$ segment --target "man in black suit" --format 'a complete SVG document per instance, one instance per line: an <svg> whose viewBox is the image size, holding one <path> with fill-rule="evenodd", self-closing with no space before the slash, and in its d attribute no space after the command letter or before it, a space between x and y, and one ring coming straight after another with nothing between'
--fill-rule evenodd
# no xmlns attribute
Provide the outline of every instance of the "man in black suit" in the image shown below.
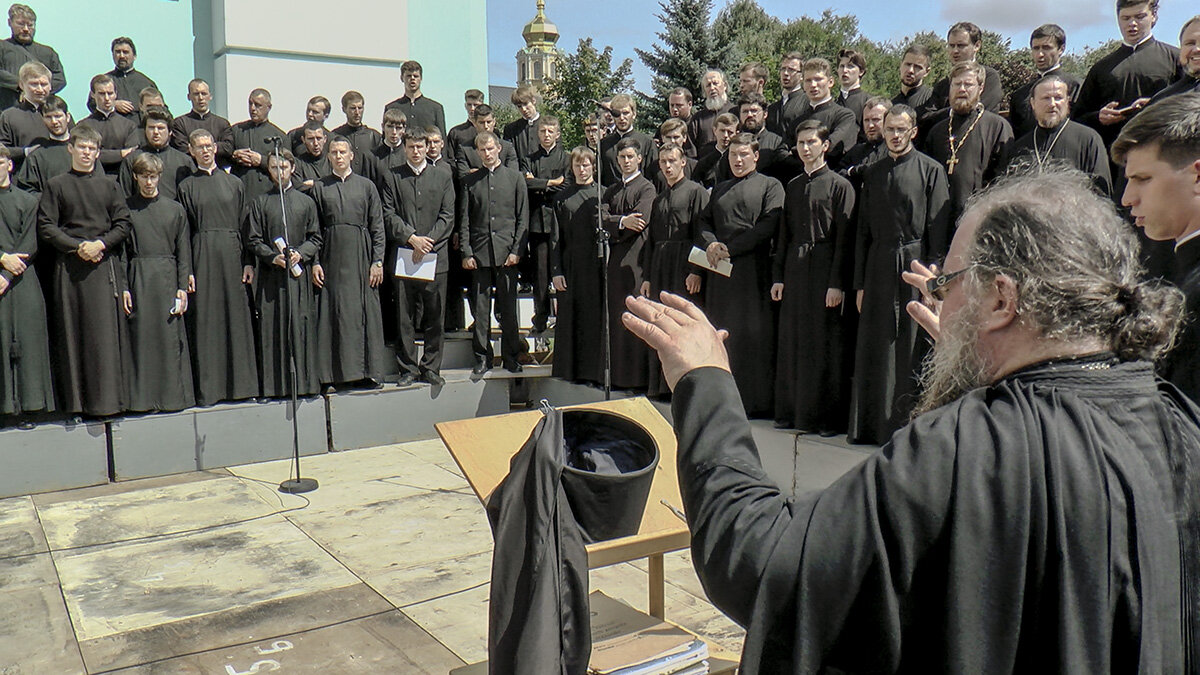
<svg viewBox="0 0 1200 675"><path fill-rule="evenodd" d="M420 262L427 254L436 256L434 280L426 281L396 277L395 299L399 338L395 347L401 370L398 386L412 385L417 378L434 385L445 384L440 372L442 358L443 320L449 262L446 248L454 226L454 189L450 172L436 167L427 160L427 135L424 129L415 128L407 131L403 142L405 162L385 173L382 199L390 249L396 251L394 256L410 256L414 262ZM419 363L415 339L418 328L423 333L424 351ZM416 325L416 314L421 314L421 326Z"/></svg>
<svg viewBox="0 0 1200 675"><path fill-rule="evenodd" d="M525 247L528 227L528 199L524 176L518 171L503 165L500 156L502 146L499 138L491 131L481 131L476 136L473 144L483 166L463 176L458 197L457 216L463 268L472 272L471 292L475 322L473 345L476 361L473 373L480 376L491 368L493 355L490 341L491 289L495 287L502 334L502 357L504 367L511 372L521 372L522 368L517 359L521 352L518 331L516 271Z"/></svg>
<svg viewBox="0 0 1200 675"><path fill-rule="evenodd" d="M541 116L536 123L538 146L521 159L521 170L526 180L530 206L530 218L527 250L529 254L521 266L522 278L532 286L534 299L533 332L540 333L546 329L551 310L549 253L554 225L554 206L555 196L569 173L569 157L560 144L560 123L557 117Z"/></svg>

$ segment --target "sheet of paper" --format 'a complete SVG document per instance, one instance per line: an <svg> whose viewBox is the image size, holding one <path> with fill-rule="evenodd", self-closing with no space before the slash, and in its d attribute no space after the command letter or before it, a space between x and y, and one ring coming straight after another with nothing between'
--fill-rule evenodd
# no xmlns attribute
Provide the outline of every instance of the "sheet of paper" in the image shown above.
<svg viewBox="0 0 1200 675"><path fill-rule="evenodd" d="M399 277L420 280L433 281L435 277L437 258L436 254L432 253L426 254L419 263L414 263L412 259L415 250L404 248L398 248L394 276Z"/></svg>
<svg viewBox="0 0 1200 675"><path fill-rule="evenodd" d="M721 260L715 267L709 264L705 251L697 247L693 246L689 254L688 259L689 263L709 270L726 277L731 276L732 265L729 259Z"/></svg>

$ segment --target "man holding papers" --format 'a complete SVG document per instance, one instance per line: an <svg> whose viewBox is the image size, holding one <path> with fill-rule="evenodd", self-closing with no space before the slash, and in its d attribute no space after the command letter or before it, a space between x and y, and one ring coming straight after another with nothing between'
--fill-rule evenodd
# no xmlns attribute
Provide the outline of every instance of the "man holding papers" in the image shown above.
<svg viewBox="0 0 1200 675"><path fill-rule="evenodd" d="M427 160L427 138L423 129L413 128L406 135L403 142L406 163L383 175L384 187L383 202L389 245L397 246L395 270L398 334L395 348L401 369L398 387L412 385L417 378L434 385L445 384L439 373L442 361L443 321L449 259L444 253L452 232L454 217L454 192L450 169L430 165ZM423 333L424 353L418 363L415 341L416 331L415 320L418 306L422 308L420 329ZM418 277L423 262L427 268L430 261L435 265L432 280L421 280L399 275L406 272Z"/></svg>

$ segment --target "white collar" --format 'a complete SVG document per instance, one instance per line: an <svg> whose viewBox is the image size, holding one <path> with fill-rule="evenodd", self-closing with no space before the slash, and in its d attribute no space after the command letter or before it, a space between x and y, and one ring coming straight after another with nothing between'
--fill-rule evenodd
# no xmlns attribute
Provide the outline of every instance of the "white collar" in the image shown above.
<svg viewBox="0 0 1200 675"><path fill-rule="evenodd" d="M1200 229L1198 229L1175 241L1175 249L1176 250L1185 243L1200 236Z"/></svg>
<svg viewBox="0 0 1200 675"><path fill-rule="evenodd" d="M407 165L415 174L420 175L427 167L429 163L428 160L424 161L419 165L414 165L410 162L406 160Z"/></svg>
<svg viewBox="0 0 1200 675"><path fill-rule="evenodd" d="M332 176L336 177L343 182L344 182L350 178L353 174L352 168L347 171L346 176L340 176L335 172L330 171Z"/></svg>
<svg viewBox="0 0 1200 675"><path fill-rule="evenodd" d="M830 102L833 100L832 95L831 95L818 102L812 102L810 98L809 102L811 107L815 108Z"/></svg>
<svg viewBox="0 0 1200 675"><path fill-rule="evenodd" d="M1136 43L1135 44L1131 44L1123 40L1122 39L1122 44L1132 49L1136 49L1136 48L1152 38L1153 36L1152 34L1148 34L1148 35Z"/></svg>
<svg viewBox="0 0 1200 675"><path fill-rule="evenodd" d="M640 169L629 176L628 177L622 176L622 182L626 185L642 174Z"/></svg>

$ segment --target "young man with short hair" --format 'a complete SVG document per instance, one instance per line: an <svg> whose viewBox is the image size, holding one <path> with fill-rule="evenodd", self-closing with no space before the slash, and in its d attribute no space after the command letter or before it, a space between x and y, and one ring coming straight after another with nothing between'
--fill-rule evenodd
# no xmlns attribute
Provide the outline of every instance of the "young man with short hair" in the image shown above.
<svg viewBox="0 0 1200 675"><path fill-rule="evenodd" d="M219 166L227 166L231 162L234 149L233 131L229 121L211 111L212 95L209 84L204 79L196 78L188 82L187 97L192 106L188 113L175 117L171 126L173 147L183 152L190 152L190 140L192 132L202 128L208 131L216 141L216 161Z"/></svg>
<svg viewBox="0 0 1200 675"><path fill-rule="evenodd" d="M341 108L347 120L344 124L334 129L330 136L342 136L351 142L354 157L353 171L359 175L363 175L371 153L384 140L380 132L373 129L362 122L365 111L365 99L361 93L352 90L344 93L341 99Z"/></svg>
<svg viewBox="0 0 1200 675"><path fill-rule="evenodd" d="M159 195L168 200L176 200L179 184L194 172L195 164L190 156L177 150L170 145L171 136L170 129L171 117L165 108L155 108L147 110L142 131L143 141L139 147L122 161L118 174L118 179L128 198L138 194L133 163L142 154L152 154L161 161L162 167L156 188Z"/></svg>
<svg viewBox="0 0 1200 675"><path fill-rule="evenodd" d="M1065 71L1060 64L1065 50L1067 39L1065 31L1057 24L1044 24L1035 29L1030 35L1030 50L1036 75L1028 82L1014 91L1009 98L1009 121L1015 137L1019 138L1032 131L1036 125L1031 105L1033 87L1044 77L1053 74L1061 78L1068 86L1068 103L1073 106L1078 96L1082 81L1074 75Z"/></svg>
<svg viewBox="0 0 1200 675"><path fill-rule="evenodd" d="M93 128L102 137L100 161L102 167L108 174L116 174L123 159L136 149L139 133L134 121L118 112L115 107L117 94L112 78L105 74L92 77L90 99L93 104L93 112L78 124Z"/></svg>
<svg viewBox="0 0 1200 675"><path fill-rule="evenodd" d="M137 57L137 49L132 39L126 36L114 38L111 44L111 50L114 68L106 74L112 79L116 90L116 100L114 106L118 113L137 122L139 108L138 102L140 92L148 87L157 89L156 82L133 67ZM95 110L93 101L89 101L88 110Z"/></svg>
<svg viewBox="0 0 1200 675"><path fill-rule="evenodd" d="M401 67L401 78L404 84L405 92L403 96L387 104L386 108L397 108L403 111L407 117L410 126L415 127L436 126L444 135L446 127L443 108L441 104L423 95L421 88L423 80L423 69L420 63L414 60L408 60Z"/></svg>
<svg viewBox="0 0 1200 675"><path fill-rule="evenodd" d="M43 64L47 71L49 89L45 94L58 93L66 86L64 70L57 52L50 46L34 41L36 30L36 14L30 6L14 2L8 10L8 23L12 36L4 41L0 53L0 71L7 72L7 83L0 86L0 110L6 109L16 104L23 92L19 85L19 71L24 63L33 62Z"/></svg>

